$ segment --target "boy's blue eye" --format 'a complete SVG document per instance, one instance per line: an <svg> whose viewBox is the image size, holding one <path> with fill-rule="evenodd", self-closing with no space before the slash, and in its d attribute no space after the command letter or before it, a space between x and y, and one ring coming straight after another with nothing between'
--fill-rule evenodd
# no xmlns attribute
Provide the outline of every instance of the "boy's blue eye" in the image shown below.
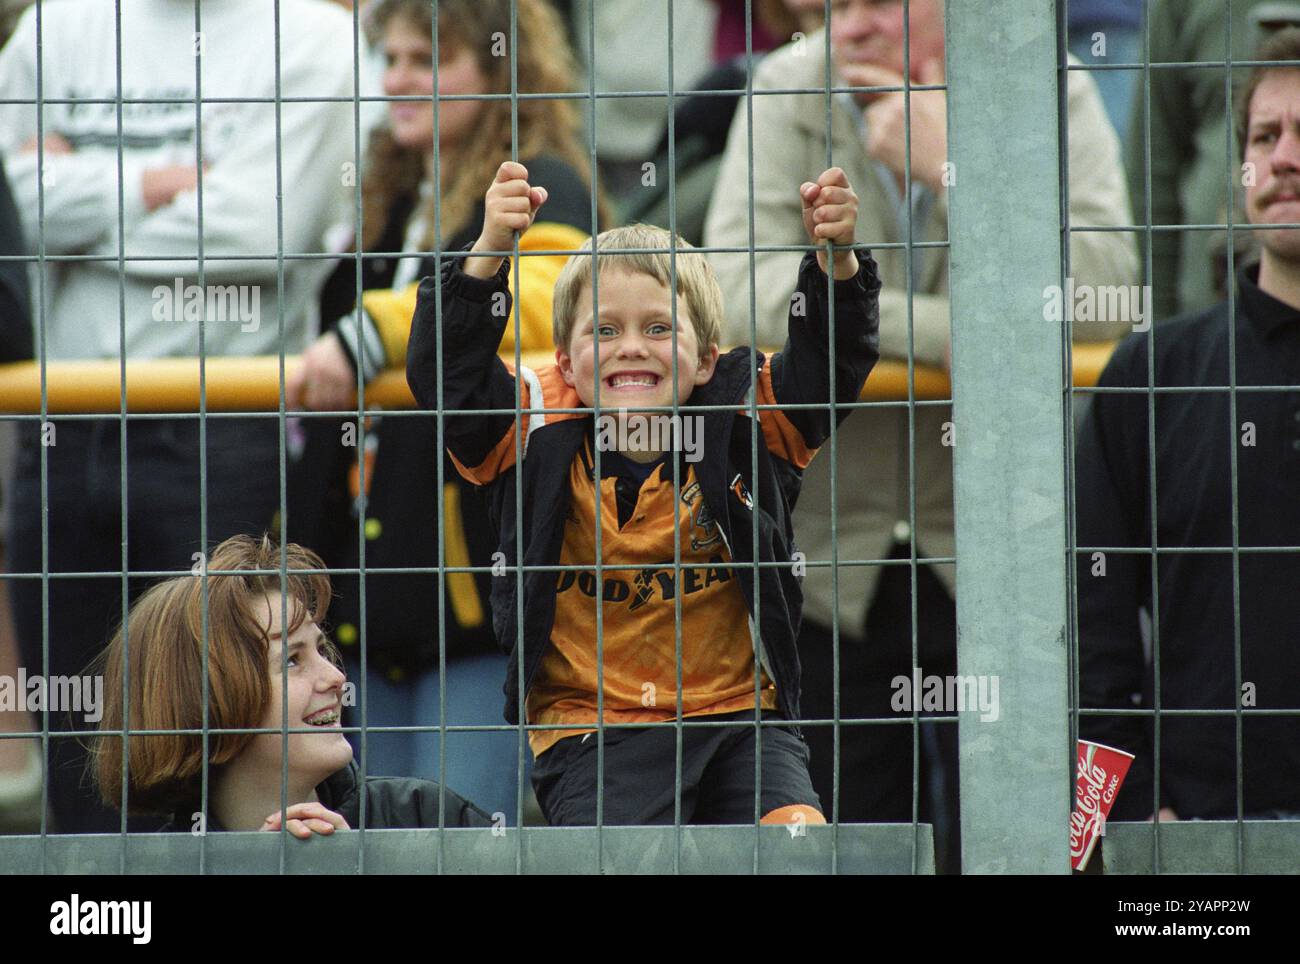
<svg viewBox="0 0 1300 964"><path fill-rule="evenodd" d="M658 322L651 325L647 330L649 334L666 334L671 332L671 328L667 323Z"/></svg>
<svg viewBox="0 0 1300 964"><path fill-rule="evenodd" d="M598 337L603 338L613 337L617 332L613 325L601 325L597 330Z"/></svg>

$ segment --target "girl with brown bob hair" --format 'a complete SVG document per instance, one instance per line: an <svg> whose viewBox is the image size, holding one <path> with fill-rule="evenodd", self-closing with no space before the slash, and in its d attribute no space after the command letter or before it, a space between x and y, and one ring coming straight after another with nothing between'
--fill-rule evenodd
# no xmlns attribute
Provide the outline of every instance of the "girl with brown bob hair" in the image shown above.
<svg viewBox="0 0 1300 964"><path fill-rule="evenodd" d="M170 578L141 595L94 668L104 676L107 698L90 762L91 774L105 803L135 813L168 814L174 830L279 830L281 823L281 793L286 791L288 831L301 838L358 824L362 786L367 797L367 827L438 826L439 785L425 781L372 777L363 782L340 725L345 696L351 694L334 649L318 625L331 600L331 586L319 556L293 543L285 548L285 580L280 580L281 552L271 538L239 535L220 543L207 562L207 713L204 717L204 577L199 574ZM445 826L490 826L491 818L452 792L445 791ZM205 819L200 806L205 766L208 774L208 812ZM130 736L123 735L123 692ZM288 614L288 629L282 631L282 609Z"/></svg>

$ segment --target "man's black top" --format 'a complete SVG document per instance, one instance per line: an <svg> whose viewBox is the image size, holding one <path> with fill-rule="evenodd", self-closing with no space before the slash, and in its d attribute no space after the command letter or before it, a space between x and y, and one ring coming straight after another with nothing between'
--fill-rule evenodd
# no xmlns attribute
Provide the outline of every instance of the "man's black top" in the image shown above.
<svg viewBox="0 0 1300 964"><path fill-rule="evenodd" d="M1154 707L1154 682L1139 630L1139 607L1155 612L1161 709L1244 709L1242 723L1244 813L1300 808L1300 717L1258 714L1258 710L1300 709L1300 555L1280 548L1300 546L1300 312L1258 289L1258 264L1239 271L1235 334L1237 394L1234 414L1229 386L1229 311L1226 303L1131 336L1120 344L1098 383L1101 387L1148 386L1149 336L1154 340L1154 386L1200 386L1200 391L1154 394L1155 500L1151 496L1148 438L1148 393L1097 393L1078 437L1077 473L1080 706L1111 708ZM1161 715L1160 805L1173 807L1180 817L1227 818L1236 817L1236 718L1232 712L1216 717ZM1144 819L1155 810L1152 717L1082 716L1079 735L1137 754L1111 818ZM1232 460L1236 460L1241 686L1235 677ZM1293 386L1284 392L1248 391L1245 386ZM1130 555L1101 549L1139 546L1147 551ZM1154 501L1158 555L1152 558Z"/></svg>

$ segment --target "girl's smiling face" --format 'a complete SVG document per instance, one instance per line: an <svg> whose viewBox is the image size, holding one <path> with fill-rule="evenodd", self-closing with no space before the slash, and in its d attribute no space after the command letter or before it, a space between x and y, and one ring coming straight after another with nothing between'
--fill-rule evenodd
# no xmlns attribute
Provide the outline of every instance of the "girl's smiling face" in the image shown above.
<svg viewBox="0 0 1300 964"><path fill-rule="evenodd" d="M287 729L318 728L320 732L288 734L288 768L290 785L313 787L350 763L354 751L340 729L344 673L330 660L330 644L315 622L306 617L285 641L281 627L281 594L268 592L254 607L269 640L267 668L270 680L270 701L258 727L280 729L287 723ZM283 757L283 734L257 734L245 752L279 780ZM290 599L289 612L291 626L299 603ZM284 713L284 695L287 691L287 717Z"/></svg>
<svg viewBox="0 0 1300 964"><path fill-rule="evenodd" d="M432 36L399 16L391 19L384 31L382 42L385 61L383 89L387 96L431 96L434 89ZM431 153L434 149L434 113L432 100L389 102L389 120L394 140L401 146ZM438 75L438 90L442 96L486 93L488 84L471 49L443 44ZM439 145L445 149L454 149L461 145L472 131L487 101L442 101L439 105Z"/></svg>

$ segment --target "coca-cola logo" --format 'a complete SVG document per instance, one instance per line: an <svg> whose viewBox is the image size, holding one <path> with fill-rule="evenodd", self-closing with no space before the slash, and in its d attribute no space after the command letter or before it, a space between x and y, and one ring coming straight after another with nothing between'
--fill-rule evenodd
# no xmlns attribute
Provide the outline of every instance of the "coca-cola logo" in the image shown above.
<svg viewBox="0 0 1300 964"><path fill-rule="evenodd" d="M1075 807L1070 815L1070 850L1073 863L1077 870L1087 861L1099 837L1105 833L1106 814L1111 810L1132 756L1125 752L1079 740L1078 747L1075 793Z"/></svg>
<svg viewBox="0 0 1300 964"><path fill-rule="evenodd" d="M1079 776L1076 793L1080 810L1089 814L1098 810L1102 795L1102 788L1105 784L1107 776L1105 769L1089 761L1080 761Z"/></svg>
<svg viewBox="0 0 1300 964"><path fill-rule="evenodd" d="M1101 811L1101 802L1111 803L1118 783L1118 777L1112 779L1110 786L1106 787L1107 771L1090 759L1080 757L1078 765L1078 777L1076 787L1077 809L1070 813L1070 848L1072 860L1080 857L1089 847L1093 839L1099 834L1104 817ZM1103 787L1107 788L1103 796Z"/></svg>
<svg viewBox="0 0 1300 964"><path fill-rule="evenodd" d="M1070 853L1072 859L1077 859L1087 850L1092 840L1099 835L1104 818L1099 811L1088 815L1076 809L1070 813Z"/></svg>

